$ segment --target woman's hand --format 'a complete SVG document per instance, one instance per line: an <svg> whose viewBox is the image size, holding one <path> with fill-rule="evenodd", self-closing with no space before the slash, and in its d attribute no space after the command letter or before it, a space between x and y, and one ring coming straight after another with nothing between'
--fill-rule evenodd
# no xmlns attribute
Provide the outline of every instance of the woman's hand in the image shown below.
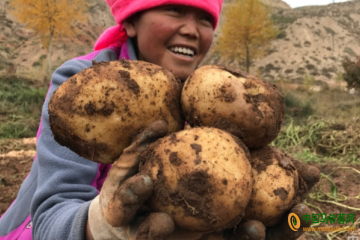
<svg viewBox="0 0 360 240"><path fill-rule="evenodd" d="M110 170L99 195L92 202L89 209L88 220L86 235L86 239L99 239L103 240L108 239L162 239L174 231L174 225L173 221L169 215L162 213L140 214L144 203L150 196L153 189L153 185L151 180L148 176L140 174L134 175L137 173L139 164L139 155L147 148L149 144L166 135L168 131L167 125L162 121L158 121L151 124L139 134L134 139L131 145L125 149L119 159L114 162Z"/></svg>

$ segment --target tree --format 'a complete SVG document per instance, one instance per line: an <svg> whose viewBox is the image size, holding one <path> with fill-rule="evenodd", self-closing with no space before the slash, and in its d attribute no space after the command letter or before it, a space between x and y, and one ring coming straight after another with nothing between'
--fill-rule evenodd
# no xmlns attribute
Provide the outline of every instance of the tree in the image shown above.
<svg viewBox="0 0 360 240"><path fill-rule="evenodd" d="M342 65L345 71L344 75L343 73L343 78L346 83L347 83L348 89L350 89L354 88L355 90L359 90L360 88L360 56L359 56L353 61L351 60L347 57L346 56L342 62Z"/></svg>
<svg viewBox="0 0 360 240"><path fill-rule="evenodd" d="M232 60L236 60L246 67L247 72L249 72L250 67L253 62L253 60L264 55L271 40L277 36L279 31L275 28L271 19L271 9L258 0L239 0L233 3L229 3L228 7L224 11L226 20L222 27L222 32L218 39L218 43L214 50L219 52L221 56Z"/></svg>
<svg viewBox="0 0 360 240"><path fill-rule="evenodd" d="M51 72L51 58L54 38L65 36L66 37L72 37L75 33L75 25L86 20L86 12L88 8L88 5L85 0L14 0L10 0L9 4L11 8L10 11L17 19L21 23L26 24L26 28L32 29L40 36L42 44L48 50L48 57L47 55L48 63L47 70L49 75Z"/></svg>

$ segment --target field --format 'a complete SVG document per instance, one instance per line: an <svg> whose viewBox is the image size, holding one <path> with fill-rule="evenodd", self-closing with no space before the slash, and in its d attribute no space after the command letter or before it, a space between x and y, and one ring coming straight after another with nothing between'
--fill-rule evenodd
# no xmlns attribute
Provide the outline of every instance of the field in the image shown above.
<svg viewBox="0 0 360 240"><path fill-rule="evenodd" d="M360 122L360 96L335 89L330 89L314 92L310 90L309 86L290 88L287 84L281 83L281 89L285 96L286 116L284 120L281 132L272 144L288 154L307 163L315 165L321 170L321 180L312 190L305 202L312 208L314 214L325 213L329 216L331 214L354 214L354 222L348 222L346 226L360 226L360 220ZM47 85L27 79L22 79L9 76L0 78L0 215L4 212L16 196L21 183L26 176L31 166L33 158L36 153L36 147L35 138L39 120L42 103L46 93ZM301 237L302 240L309 239L343 239L347 236L356 235L360 236L360 231L351 233L340 232L310 232ZM330 222L327 226L335 226L340 224Z"/></svg>

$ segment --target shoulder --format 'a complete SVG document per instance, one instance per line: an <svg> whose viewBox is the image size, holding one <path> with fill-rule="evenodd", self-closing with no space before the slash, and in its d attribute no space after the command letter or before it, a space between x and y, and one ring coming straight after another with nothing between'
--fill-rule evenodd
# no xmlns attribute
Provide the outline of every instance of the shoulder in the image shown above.
<svg viewBox="0 0 360 240"><path fill-rule="evenodd" d="M109 47L107 48L106 48L92 52L86 55L82 56L72 59L73 60L92 61L97 61L95 62L102 61L110 61L117 60L119 59L120 49L121 48L113 47Z"/></svg>
<svg viewBox="0 0 360 240"><path fill-rule="evenodd" d="M119 55L120 49L115 47L110 47L104 49L98 50L83 56L77 57L73 59L69 60L64 63L58 68L55 70L52 76L52 82L59 85L70 77L85 69L90 67L93 65L93 61L97 62L110 61L119 60Z"/></svg>

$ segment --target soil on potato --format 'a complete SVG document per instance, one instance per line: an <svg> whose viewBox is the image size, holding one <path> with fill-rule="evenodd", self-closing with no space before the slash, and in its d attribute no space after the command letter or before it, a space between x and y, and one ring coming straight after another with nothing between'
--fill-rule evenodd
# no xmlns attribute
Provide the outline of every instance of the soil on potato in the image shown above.
<svg viewBox="0 0 360 240"><path fill-rule="evenodd" d="M185 174L178 181L178 187L174 190L170 189L166 184L166 178L163 173L163 164L159 156L155 153L157 146L161 142L157 142L153 145L142 155L142 160L146 159L146 163L140 165L140 171L152 171L147 168L157 165L161 168L154 181L154 195L153 197L154 201L159 202L166 207L170 203L175 206L181 206L185 211L185 216L192 216L199 219L203 219L211 225L218 224L219 218L214 210L214 203L211 197L211 191L213 191L214 187L209 180L210 176L206 171L200 170L192 171L191 173ZM168 149L169 155L169 160L174 166L179 166L184 162L178 157L177 152L171 152ZM202 151L202 146L198 144L191 144L191 148L195 151L197 157L194 161L196 165L202 161L198 153ZM170 141L175 144L179 141L174 133L170 135ZM177 215L174 211L172 214Z"/></svg>
<svg viewBox="0 0 360 240"><path fill-rule="evenodd" d="M10 139L0 140L0 215L2 215L15 198L22 182L25 178L30 170L35 154L35 138L31 138L29 139ZM339 203L355 208L360 208L360 199L355 197L359 194L360 178L360 174L353 171L343 169L339 169L339 167L351 167L359 171L360 171L360 165L340 165L336 163L328 163L321 166L318 166L322 173L328 175L334 171L338 170L330 176L338 188L338 195L342 194L346 195L348 199ZM360 211L357 211L329 203L322 203L314 200L308 197L307 202L320 208L325 214L338 214L342 213L346 215L352 212L355 216L355 222L360 216ZM324 232L318 238L313 234L307 233L303 235L298 239L302 240L327 239ZM331 188L330 183L322 179L322 192L329 192ZM356 236L360 236L360 230L357 231L340 235L338 239L347 239L347 236L353 235ZM317 184L310 193L315 193L320 184ZM315 208L311 208L316 215L320 211ZM328 227L335 225L333 224L329 224Z"/></svg>

